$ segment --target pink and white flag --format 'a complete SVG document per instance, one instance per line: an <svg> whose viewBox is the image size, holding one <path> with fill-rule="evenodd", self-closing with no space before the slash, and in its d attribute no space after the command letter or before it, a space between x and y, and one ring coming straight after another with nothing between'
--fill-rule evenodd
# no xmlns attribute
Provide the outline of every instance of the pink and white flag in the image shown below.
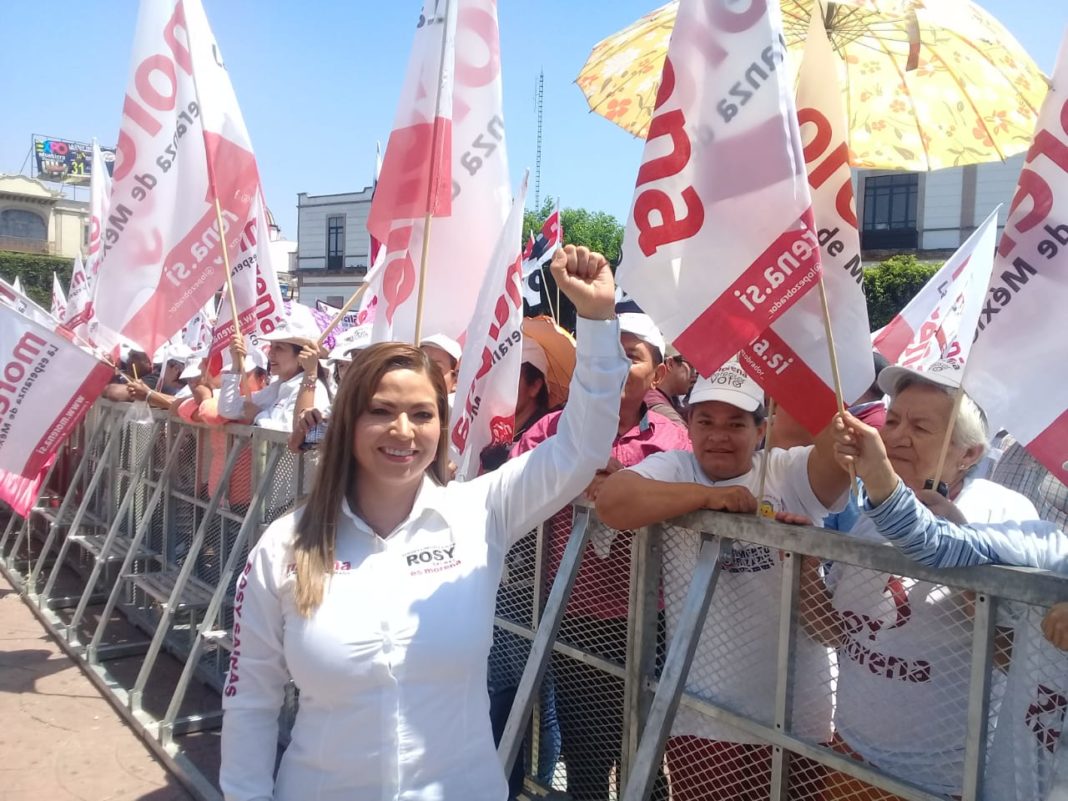
<svg viewBox="0 0 1068 801"><path fill-rule="evenodd" d="M967 361L981 312L994 261L994 249L997 233L997 208L988 217L896 317L876 335L873 344L891 363L921 371L942 358L963 366Z"/></svg>
<svg viewBox="0 0 1068 801"><path fill-rule="evenodd" d="M863 290L863 269L848 154L846 113L842 102L836 58L825 31L818 4L812 17L798 81L797 106L821 259L844 402L849 405L866 392L875 379L866 301ZM815 435L825 427L837 410L837 400L821 302L817 290L807 294L738 354L746 371L802 425Z"/></svg>
<svg viewBox="0 0 1068 801"><path fill-rule="evenodd" d="M450 447L458 481L469 480L479 475L482 453L487 446L512 442L522 354L522 329L523 305L521 285L522 264L520 246L528 177L527 172L513 202L512 210L500 231L495 249L478 296L475 312L465 337L450 428Z"/></svg>
<svg viewBox="0 0 1068 801"><path fill-rule="evenodd" d="M24 315L6 303L0 303L0 363L4 364L0 386L0 470L29 479L35 479L66 438L74 430L113 375L112 368L69 340L65 335Z"/></svg>
<svg viewBox="0 0 1068 801"><path fill-rule="evenodd" d="M784 61L787 57L778 2L755 0L739 11L701 0L681 0L649 131L624 240L625 248L617 279L702 375L709 375L785 314L816 282L820 274L820 255L792 90Z"/></svg>
<svg viewBox="0 0 1068 801"><path fill-rule="evenodd" d="M270 256L270 242L266 211L262 196L258 194L253 206L252 216L241 235L236 250L230 254L232 279L241 333L245 335L247 347L267 352L269 345L262 337L274 331L286 317L276 272ZM232 340L234 331L234 317L227 292L224 292L213 329L209 357L226 352Z"/></svg>
<svg viewBox="0 0 1068 801"><path fill-rule="evenodd" d="M494 0L425 0L424 16L440 21L418 28L404 88L368 222L368 230L386 246L385 265L369 292L378 297L379 308L375 318L375 339L414 340L418 303L419 276L426 211L432 213L422 325L424 334L440 333L459 340L470 320L475 306L475 288L480 286L494 249L496 235L508 215L511 197L503 118L497 4ZM435 99L440 87L442 101L435 112ZM454 24L454 38L448 35L448 25Z"/></svg>
<svg viewBox="0 0 1068 801"><path fill-rule="evenodd" d="M985 411L994 429L1005 427L1061 481L1068 484L1068 378L1063 367L1068 363L1068 338L1065 334L1063 312L1068 304L1068 34L1064 36L1051 87L1039 115L1035 137L1026 159L995 258L994 274L987 289L964 386Z"/></svg>
<svg viewBox="0 0 1068 801"><path fill-rule="evenodd" d="M101 325L138 343L149 355L186 324L225 281L216 203L220 205L224 242L231 256L238 254L240 240L253 216L259 185L257 165L233 89L200 0L142 0L135 35L130 79L126 95L114 169L111 204L104 230L101 263L96 282L95 311Z"/></svg>
<svg viewBox="0 0 1068 801"><path fill-rule="evenodd" d="M95 291L95 282L103 250L103 233L110 205L112 180L98 144L94 138L93 147L90 192L90 218L87 256L84 262L79 255L76 259L70 283L65 324L75 333L91 342L95 342L93 299Z"/></svg>
<svg viewBox="0 0 1068 801"><path fill-rule="evenodd" d="M65 321L67 313L67 300L57 274L53 271L53 279L51 301L51 308L50 312L52 317L61 322ZM76 259L76 267L81 261L80 253Z"/></svg>
<svg viewBox="0 0 1068 801"><path fill-rule="evenodd" d="M15 513L23 518L27 517L36 500L45 477L56 457L55 452L43 466L36 476L29 478L0 469L0 502L6 503Z"/></svg>

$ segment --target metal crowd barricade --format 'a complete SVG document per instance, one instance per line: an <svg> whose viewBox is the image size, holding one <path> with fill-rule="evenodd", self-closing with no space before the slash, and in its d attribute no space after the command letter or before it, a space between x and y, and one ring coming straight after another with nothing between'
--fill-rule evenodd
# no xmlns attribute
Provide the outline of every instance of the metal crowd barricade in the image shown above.
<svg viewBox="0 0 1068 801"><path fill-rule="evenodd" d="M832 532L716 513L700 513L630 533L608 529L588 506L577 502L519 541L508 554L497 603L488 688L505 771L521 764L526 798L578 787L609 799L681 798L681 776L664 757L674 725L730 726L765 762L686 790L693 797L825 800L868 799L866 785L911 801L946 799L924 788L921 777L860 761L840 742L831 705L842 659L866 658L860 645L827 649L803 593L813 563L824 586L845 593L883 573L897 582L930 581L932 609L946 641L924 645L953 647L946 696L921 713L959 769L961 799L982 799L996 714L1005 715L1007 683L1014 669L1064 677L1036 706L1034 722L1048 739L1063 726L1068 694L1068 660L1031 647L1043 609L1068 597L1066 580L1040 572L998 568L933 572L886 547ZM230 661L234 579L263 530L308 491L316 454L288 452L283 434L242 426L208 427L101 401L60 451L26 520L11 515L0 534L0 569L20 590L48 629L191 791L204 801L220 799L217 776L222 684ZM740 549L759 549L767 569L756 590L739 589L735 581ZM762 609L739 639L734 619L754 608ZM752 684L751 697L726 697L719 687ZM734 674L706 655L730 651ZM295 692L280 711L284 723L295 715ZM813 654L825 660L826 674L810 669ZM1005 646L1006 626L1016 626L1012 651ZM807 727L815 717L831 728Z"/></svg>

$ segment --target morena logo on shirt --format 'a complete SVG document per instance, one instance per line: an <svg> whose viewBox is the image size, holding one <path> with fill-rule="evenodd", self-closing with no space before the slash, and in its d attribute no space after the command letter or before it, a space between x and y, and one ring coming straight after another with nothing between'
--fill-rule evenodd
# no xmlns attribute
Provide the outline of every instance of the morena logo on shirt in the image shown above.
<svg viewBox="0 0 1068 801"><path fill-rule="evenodd" d="M428 547L409 552L403 555L412 576L431 573L435 573L454 568L460 564L460 560L454 557L456 546L454 544L447 547Z"/></svg>

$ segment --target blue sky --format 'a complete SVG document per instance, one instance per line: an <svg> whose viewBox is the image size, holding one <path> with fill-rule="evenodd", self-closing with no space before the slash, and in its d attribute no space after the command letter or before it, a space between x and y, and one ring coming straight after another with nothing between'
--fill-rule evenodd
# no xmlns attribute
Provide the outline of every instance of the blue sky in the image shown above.
<svg viewBox="0 0 1068 801"><path fill-rule="evenodd" d="M287 236L296 236L296 193L318 194L358 190L368 184L373 169L375 140L387 141L408 57L413 21L422 4L415 0L202 0L231 75L258 158L268 202ZM589 114L582 94L573 82L594 43L661 4L658 0L500 0L506 131L514 183L535 158L536 125L534 91L539 68L545 71L542 195L561 195L563 204L607 211L623 219L628 211L642 143L598 116ZM44 6L30 0L0 0L0 173L21 171L34 133L113 145L116 139L138 5L132 0L52 0ZM1001 21L1049 74L1068 19L1063 0L980 0Z"/></svg>

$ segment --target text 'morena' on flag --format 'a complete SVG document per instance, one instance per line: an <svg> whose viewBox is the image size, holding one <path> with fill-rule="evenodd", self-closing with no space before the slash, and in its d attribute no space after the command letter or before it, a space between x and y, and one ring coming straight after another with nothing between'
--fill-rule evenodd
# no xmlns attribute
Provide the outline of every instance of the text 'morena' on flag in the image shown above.
<svg viewBox="0 0 1068 801"><path fill-rule="evenodd" d="M1068 484L1068 378L1063 367L1068 361L1068 339L1064 331L1063 310L1068 304L1068 35L1066 31L1048 94L1040 112L1033 143L1027 154L999 245L964 383L966 389L987 414L993 428L1005 427L1060 481Z"/></svg>
<svg viewBox="0 0 1068 801"><path fill-rule="evenodd" d="M826 34L818 4L814 5L797 87L798 118L815 222L818 232L823 277L844 402L848 407L867 391L875 379L866 302L863 290L863 270L848 155L847 120L840 89L836 58ZM745 369L770 396L814 436L824 429L837 409L837 397L822 305L818 292L809 292L738 354Z"/></svg>
<svg viewBox="0 0 1068 801"><path fill-rule="evenodd" d="M665 64L626 231L623 259L617 275L620 285L650 314L667 337L703 375L709 375L774 322L815 285L820 273L820 257L790 81L782 66L786 56L778 3L754 2L740 12L697 0L681 0ZM733 103L731 89L744 84L749 98L744 105Z"/></svg>
<svg viewBox="0 0 1068 801"><path fill-rule="evenodd" d="M253 212L259 181L256 163L234 91L200 0L142 0L135 33L130 78L123 106L109 213L107 218L96 285L95 310L101 326L136 341L149 355L185 325L225 281L223 242L232 256Z"/></svg>

